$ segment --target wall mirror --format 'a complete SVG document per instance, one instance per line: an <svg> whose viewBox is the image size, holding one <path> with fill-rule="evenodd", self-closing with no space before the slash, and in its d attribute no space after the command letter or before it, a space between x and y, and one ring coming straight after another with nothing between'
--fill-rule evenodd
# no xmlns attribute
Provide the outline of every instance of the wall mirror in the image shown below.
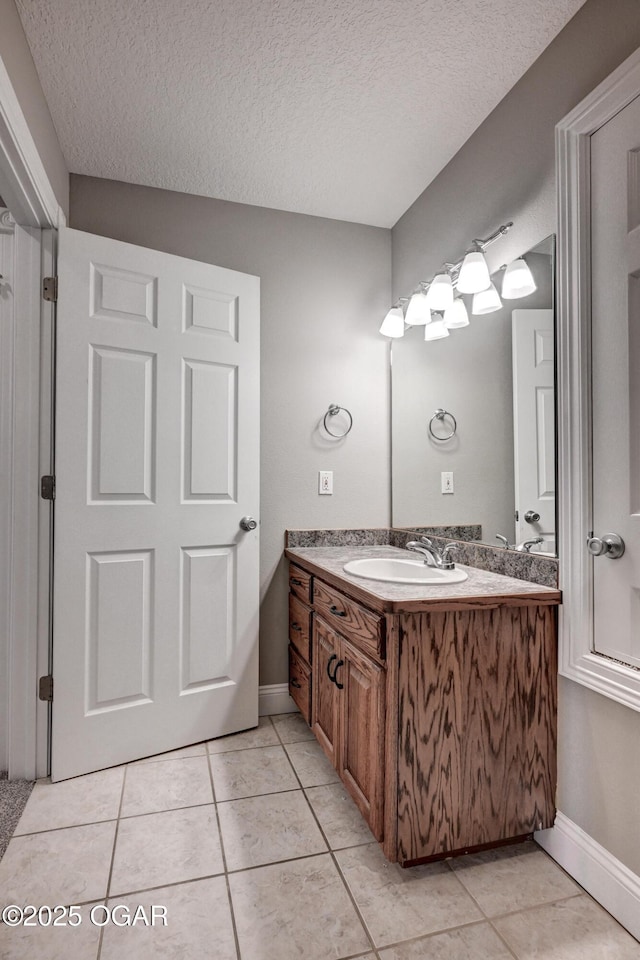
<svg viewBox="0 0 640 960"><path fill-rule="evenodd" d="M541 537L531 550L556 556L555 363L555 323L554 306L555 238L550 236L524 255L537 287L533 293L519 299L503 300L500 310L474 317L470 297L464 297L471 322L443 339L424 342L425 326L411 327L391 345L392 449L392 523L396 527L450 526L464 528L448 534L500 546L499 535L513 545ZM428 428L436 411L444 410L455 416L456 434L444 441L454 426L450 418L432 420L433 436ZM500 293L504 267L491 276Z"/></svg>

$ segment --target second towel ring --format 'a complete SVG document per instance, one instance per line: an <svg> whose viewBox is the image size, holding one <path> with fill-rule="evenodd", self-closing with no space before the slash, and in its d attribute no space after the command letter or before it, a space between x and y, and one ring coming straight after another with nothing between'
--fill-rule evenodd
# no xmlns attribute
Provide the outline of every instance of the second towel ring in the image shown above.
<svg viewBox="0 0 640 960"><path fill-rule="evenodd" d="M438 408L433 415L429 423L429 431L434 440L440 442L444 442L449 440L456 434L457 426L456 418L449 412L442 408ZM435 420L439 421L443 421L445 417L449 418L453 425L452 432L445 436L439 436L434 433L433 428L433 424Z"/></svg>
<svg viewBox="0 0 640 960"><path fill-rule="evenodd" d="M326 414L324 416L324 427L327 433L332 437L338 439L342 439L351 431L353 424L353 419L351 413L347 409L336 404L330 404ZM334 433L330 430L327 422L327 418L336 416L341 411L343 411L349 419L349 424L346 430L342 433L338 434Z"/></svg>

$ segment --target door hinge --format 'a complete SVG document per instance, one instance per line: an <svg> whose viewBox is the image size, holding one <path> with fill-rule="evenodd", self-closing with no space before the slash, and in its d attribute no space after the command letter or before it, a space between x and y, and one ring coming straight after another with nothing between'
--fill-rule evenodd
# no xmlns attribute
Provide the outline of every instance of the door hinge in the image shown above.
<svg viewBox="0 0 640 960"><path fill-rule="evenodd" d="M42 296L45 301L53 302L57 302L58 292L58 276L48 277L43 278L42 287Z"/></svg>
<svg viewBox="0 0 640 960"><path fill-rule="evenodd" d="M39 699L43 701L53 701L53 679L52 675L47 675L39 678Z"/></svg>
<svg viewBox="0 0 640 960"><path fill-rule="evenodd" d="M49 500L55 500L55 476L49 475L41 476L41 483L40 494L42 499Z"/></svg>

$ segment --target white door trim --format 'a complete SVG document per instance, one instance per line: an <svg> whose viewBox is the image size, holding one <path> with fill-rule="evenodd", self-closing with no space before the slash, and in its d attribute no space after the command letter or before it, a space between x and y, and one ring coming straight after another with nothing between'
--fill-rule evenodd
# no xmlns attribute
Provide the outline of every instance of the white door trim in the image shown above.
<svg viewBox="0 0 640 960"><path fill-rule="evenodd" d="M586 549L586 536L592 520L591 325L590 251L590 136L640 94L640 49L633 54L556 126L556 157L558 201L558 422L559 520L560 581L563 592L563 604L560 609L559 668L561 674L634 709L640 710L640 672L593 653L593 594L591 560Z"/></svg>
<svg viewBox="0 0 640 960"><path fill-rule="evenodd" d="M21 384L21 393L16 408L19 412L12 422L12 433L5 440L14 449L17 436L28 451L40 451L40 464L29 461L29 476L20 475L19 482L26 483L31 496L12 497L11 511L15 531L38 530L38 552L31 559L9 613L9 687L12 699L8 709L16 724L25 723L23 731L16 725L10 740L8 763L11 776L44 777L48 771L48 708L37 699L37 677L48 672L49 642L49 544L51 507L38 499L38 477L49 470L52 455L49 414L44 408L50 402L53 306L44 303L41 312L41 353L31 353L26 367L40 370L41 382L32 379ZM8 205L15 220L20 226L44 228L41 265L36 286L26 290L20 280L28 276L18 263L19 278L15 293L35 308L40 302L40 276L50 274L54 263L55 229L66 223L65 215L57 200L5 66L0 58L0 194ZM8 558L11 569L18 569L19 557L13 554ZM19 631L26 622L34 628L28 635ZM40 346L32 340L28 349L38 351ZM13 542L16 549L23 549L18 539Z"/></svg>
<svg viewBox="0 0 640 960"><path fill-rule="evenodd" d="M3 61L0 58L0 193L17 223L24 226L57 227L65 225L66 218L57 200Z"/></svg>

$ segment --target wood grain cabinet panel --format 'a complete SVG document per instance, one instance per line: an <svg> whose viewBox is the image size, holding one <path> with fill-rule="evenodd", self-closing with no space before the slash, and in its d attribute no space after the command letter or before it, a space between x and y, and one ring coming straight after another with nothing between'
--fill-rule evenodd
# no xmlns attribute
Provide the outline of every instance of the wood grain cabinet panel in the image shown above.
<svg viewBox="0 0 640 960"><path fill-rule="evenodd" d="M339 635L315 615L313 627L313 660L314 668L312 674L312 730L331 762L337 767L337 749L339 733L338 688L331 678L339 659L341 642Z"/></svg>
<svg viewBox="0 0 640 960"><path fill-rule="evenodd" d="M341 728L339 760L339 773L346 787L368 823L375 838L381 841L383 834L384 772L384 723L385 713L384 690L384 670L344 640L335 680L343 686L339 693L341 714L340 720Z"/></svg>
<svg viewBox="0 0 640 960"><path fill-rule="evenodd" d="M403 862L441 855L531 834L553 824L556 774L556 702L555 609L548 607L500 607L490 610L407 615L400 637L398 698L397 857Z"/></svg>
<svg viewBox="0 0 640 960"><path fill-rule="evenodd" d="M311 627L312 609L291 593L289 599L289 638L290 642L307 663L311 663L312 656L311 645Z"/></svg>
<svg viewBox="0 0 640 960"><path fill-rule="evenodd" d="M289 646L289 693L307 723L311 725L311 672L310 668L293 646Z"/></svg>

